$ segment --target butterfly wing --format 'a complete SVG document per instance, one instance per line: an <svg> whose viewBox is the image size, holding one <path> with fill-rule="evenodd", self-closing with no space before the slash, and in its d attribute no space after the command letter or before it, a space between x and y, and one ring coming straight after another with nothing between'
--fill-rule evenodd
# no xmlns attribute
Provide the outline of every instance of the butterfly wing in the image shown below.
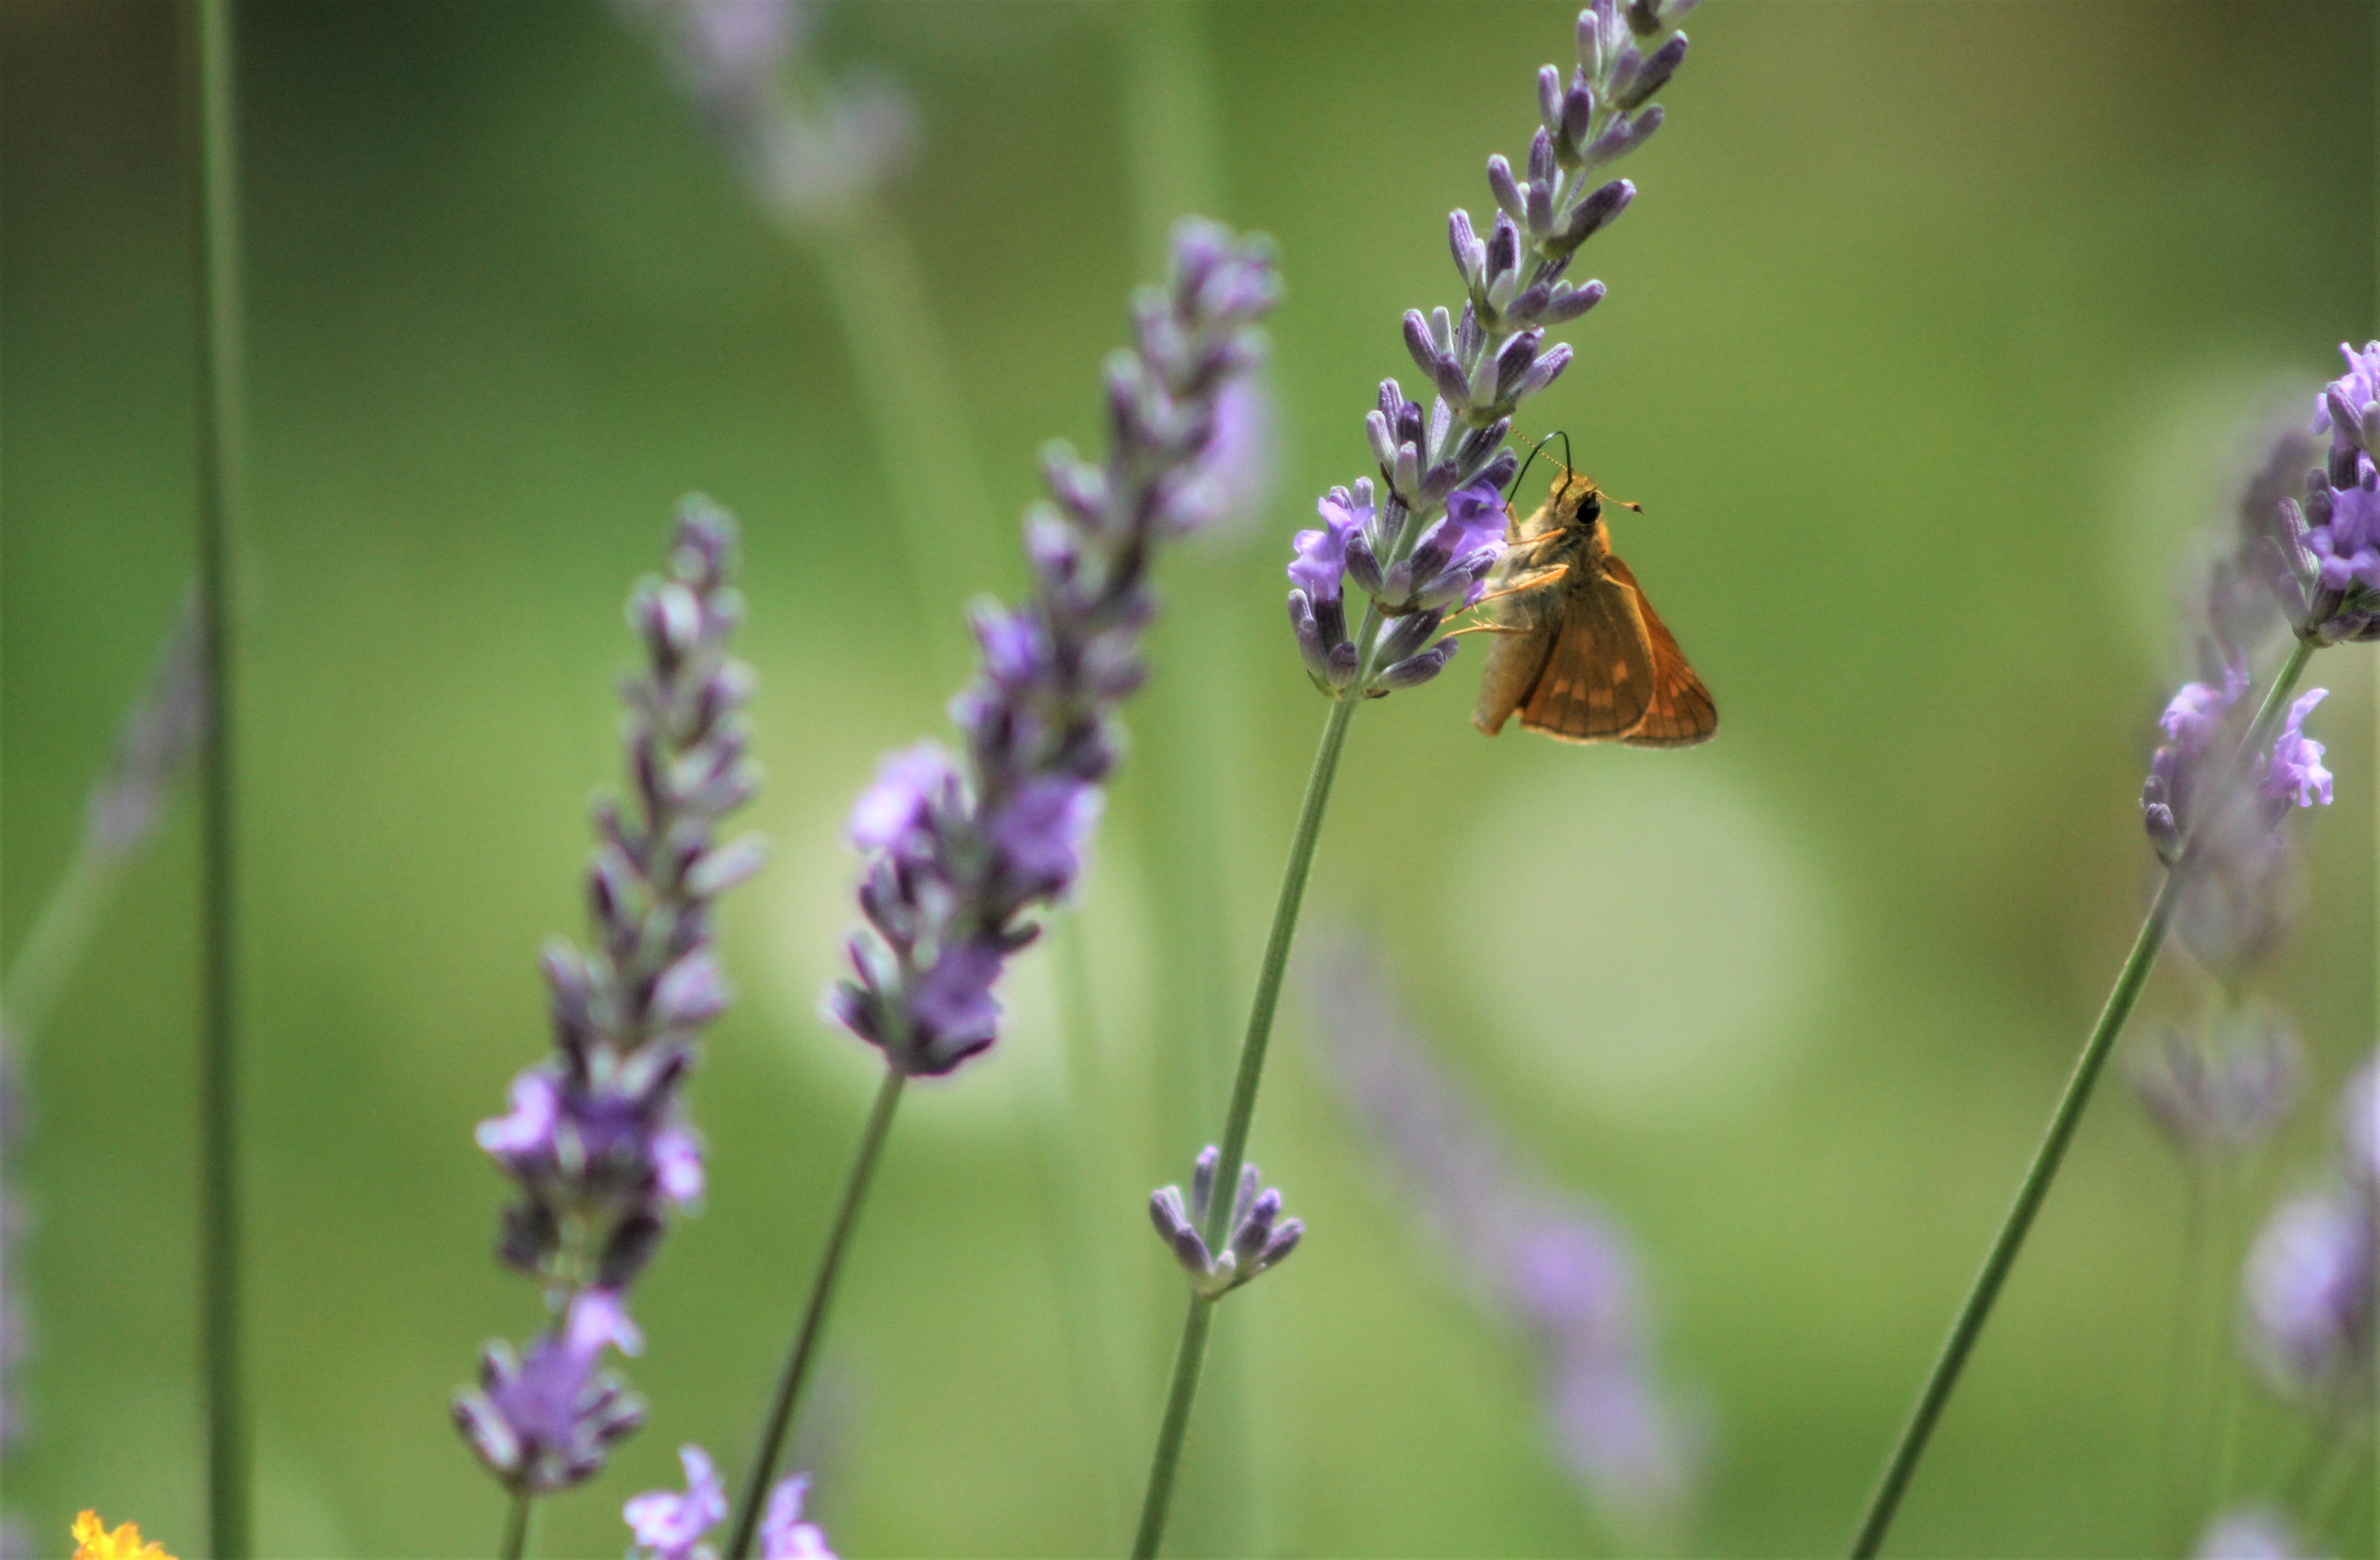
<svg viewBox="0 0 2380 1560"><path fill-rule="evenodd" d="M1651 660L1650 693L1640 720L1621 737L1628 745L1660 748L1689 747L1713 737L1718 724L1714 700L1623 562L1609 554L1604 560L1612 578L1631 594L1645 631Z"/></svg>
<svg viewBox="0 0 2380 1560"><path fill-rule="evenodd" d="M1606 556L1582 560L1582 575L1551 649L1520 707L1523 725L1562 740L1584 743L1621 738L1645 717L1654 685L1652 649L1639 607L1641 593L1603 570Z"/></svg>

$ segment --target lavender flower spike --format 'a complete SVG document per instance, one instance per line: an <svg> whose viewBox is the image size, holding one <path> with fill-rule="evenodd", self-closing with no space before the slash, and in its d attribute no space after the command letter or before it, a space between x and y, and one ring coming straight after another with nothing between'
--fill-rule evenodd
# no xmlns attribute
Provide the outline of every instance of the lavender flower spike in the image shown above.
<svg viewBox="0 0 2380 1560"><path fill-rule="evenodd" d="M905 92L881 78L858 74L844 81L812 80L798 93L790 79L800 69L814 7L808 0L614 0L622 13L647 29L706 129L734 161L762 209L792 225L829 223L889 183L907 160L916 140L914 112Z"/></svg>
<svg viewBox="0 0 2380 1560"><path fill-rule="evenodd" d="M601 801L594 810L599 841L587 874L594 945L583 951L557 939L543 954L556 1054L514 1079L508 1115L480 1123L476 1140L519 1189L502 1224L497 1251L507 1263L535 1276L578 1335L580 1310L591 1295L620 1296L651 1258L670 1214L698 1200L704 1185L700 1150L679 1099L701 1029L726 1007L729 993L712 946L713 901L759 867L766 854L757 835L722 842L719 824L757 786L740 712L754 686L749 669L727 653L742 606L728 579L735 536L732 517L698 497L681 506L665 576L645 579L631 594L626 615L644 644L645 665L621 684L629 802ZM457 1413L482 1458L522 1489L558 1487L506 1476L482 1431L488 1420L458 1401ZM635 1427L631 1415L608 1423L605 1436L575 1444L592 1460L571 1464L572 1482L600 1467L602 1443Z"/></svg>
<svg viewBox="0 0 2380 1560"><path fill-rule="evenodd" d="M1106 378L1111 451L1097 468L1058 445L1044 456L1050 499L1027 516L1025 539L1034 583L1028 600L1012 610L985 600L974 611L980 671L951 708L965 743L957 754L926 743L888 758L852 813L847 835L868 859L857 900L868 925L848 945L854 974L826 993L827 1016L875 1047L904 1075L945 1075L995 1042L1002 1014L994 991L1007 959L1038 935L1029 914L1065 896L1076 879L1102 803L1100 786L1120 753L1116 709L1145 679L1138 642L1157 607L1148 575L1157 550L1209 515L1220 401L1263 356L1256 322L1269 311L1279 292L1269 244L1193 220L1177 228L1172 284L1135 302L1135 348L1111 359Z"/></svg>
<svg viewBox="0 0 2380 1560"><path fill-rule="evenodd" d="M1220 1151L1210 1145L1197 1158L1187 1210L1179 1188L1171 1185L1151 1195L1150 1213L1159 1235L1169 1245L1199 1296L1216 1300L1282 1261L1301 1241L1305 1227L1301 1220L1281 1218L1282 1197L1275 1188L1259 1190L1260 1175L1254 1164L1244 1164L1233 1200L1227 1237L1221 1249L1210 1252L1198 1228L1208 1221Z"/></svg>
<svg viewBox="0 0 2380 1560"><path fill-rule="evenodd" d="M1398 1173L1393 1207L1415 1225L1416 1238L1443 1255L1442 1269L1494 1316L1528 1336L1536 1348L1551 1450L1585 1495L1643 1539L1658 1530L1689 1499L1694 1482L1693 1449L1654 1365L1634 1259L1625 1234L1613 1222L1517 1164L1478 1104L1442 1075L1395 1005L1377 967L1360 945L1342 937L1313 961L1316 1010L1329 1073L1353 1114Z"/></svg>
<svg viewBox="0 0 2380 1560"><path fill-rule="evenodd" d="M1498 211L1485 238L1466 210L1449 213L1449 246L1466 295L1460 311L1408 310L1402 325L1405 347L1432 397L1427 413L1390 379L1366 425L1380 483L1377 505L1367 481L1334 490L1320 504L1325 529L1298 533L1289 612L1308 674L1321 692L1379 695L1431 680L1455 653L1453 639L1430 642L1445 615L1477 603L1504 555L1502 490L1518 469L1506 441L1520 404L1549 385L1572 360L1569 345L1547 341L1547 330L1575 319L1604 298L1604 284L1566 279L1577 249L1627 210L1636 191L1627 179L1599 182L1589 175L1640 145L1662 122L1662 109L1648 103L1686 57L1687 37L1672 30L1694 0L1598 0L1577 16L1577 67L1567 79L1551 64L1538 74L1539 128L1522 170L1496 155L1486 171ZM1342 579L1353 578L1374 609L1351 638L1342 600ZM1374 639L1376 618L1402 619L1391 633Z"/></svg>

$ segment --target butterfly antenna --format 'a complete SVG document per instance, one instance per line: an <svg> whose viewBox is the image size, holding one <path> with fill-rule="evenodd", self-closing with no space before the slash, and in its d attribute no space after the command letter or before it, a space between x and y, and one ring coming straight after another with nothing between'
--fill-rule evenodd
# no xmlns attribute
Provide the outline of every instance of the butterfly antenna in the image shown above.
<svg viewBox="0 0 2380 1560"><path fill-rule="evenodd" d="M1565 464L1568 465L1570 447L1566 431L1558 430L1544 436L1533 446L1530 456L1524 460L1507 492L1507 504L1511 503L1522 481L1538 454L1542 452L1546 445L1559 437L1563 441L1565 447Z"/></svg>

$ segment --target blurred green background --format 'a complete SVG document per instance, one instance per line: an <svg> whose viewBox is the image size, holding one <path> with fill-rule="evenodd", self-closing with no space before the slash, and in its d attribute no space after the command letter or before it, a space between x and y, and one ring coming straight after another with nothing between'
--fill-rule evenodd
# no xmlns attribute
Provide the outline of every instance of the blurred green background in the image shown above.
<svg viewBox="0 0 2380 1560"><path fill-rule="evenodd" d="M989 490L953 513L1001 517L953 555L996 560L997 578L957 580L922 623L898 576L880 436L816 253L771 227L692 121L646 41L597 3L241 6L254 406L240 634L249 1275L261 1543L277 1554L483 1554L503 1502L446 1423L445 1400L491 1336L522 1336L539 1312L487 1253L504 1186L470 1144L546 1042L534 953L575 930L590 791L613 782L613 677L632 650L618 603L657 559L674 500L700 488L744 522L759 748L776 859L724 910L740 1000L691 1089L712 1182L636 1292L652 1420L595 1485L548 1504L546 1555L617 1553L629 1493L677 1479L674 1448L696 1439L739 1467L872 1078L871 1056L814 1016L849 909L838 826L874 758L943 729L957 594L1014 587L1012 518L1032 494L1043 439L1098 437L1096 376L1171 192L1205 184L1219 216L1279 237L1290 292L1275 322L1279 483L1264 514L1174 573L1135 761L1120 775L1080 917L1110 1080L1105 1137L1123 1162L1073 1254L1101 1277L1092 1310L1058 1267L1071 1140L1043 956L1013 979L1013 1024L999 1050L948 1084L912 1091L834 1321L808 1451L814 1507L846 1555L1111 1554L1122 1549L1170 1358L1177 1286L1138 1206L1220 1122L1221 1069L1321 715L1281 617L1287 535L1367 464L1361 418L1384 374L1410 377L1401 311L1453 292L1442 219L1533 128L1532 71L1567 55L1573 6L875 3L836 6L815 42L905 81L920 106L914 170L892 194L969 426L913 426L895 459L978 451ZM1469 728L1475 655L1428 689L1366 709L1354 733L1310 903L1374 936L1445 1066L1485 1096L1517 1151L1625 1225L1639 1248L1665 1378L1694 1406L1707 1442L1697 1514L1660 1542L1736 1555L1813 1554L1846 1534L2136 923L2150 870L2134 801L2155 715L2180 671L2175 608L2193 537L2226 514L2276 415L2297 417L2374 302L2374 12L2369 5L1710 3L1634 212L1581 261L1610 299L1570 331L1580 359L1523 431L1566 427L1596 476L1647 506L1617 531L1643 580L1717 692L1725 729L1687 753L1565 749L1515 730L1489 743ZM39 909L191 567L189 323L174 12L131 0L0 0L1 948ZM1564 1554L1609 1542L1546 1451L1530 1353L1444 1273L1318 1066L1293 989L1254 1150L1312 1227L1295 1261L1224 1313L1223 1349L1191 1444L1181 1553ZM30 1294L29 1431L6 1500L57 1549L77 1508L200 1554L190 1185L194 847L188 810L136 871L50 1031L25 1059L30 1126L16 1159L34 1224L14 1274ZM1901 1553L2131 1554L2158 1543L2156 1473L2180 1268L2181 1176L2117 1079L2103 1092L1903 1516ZM2319 1163L2328 1099L2369 1049L2374 932L2374 706L2369 652L2322 656L2338 804L2303 817L2312 913L2263 986L2295 1013L2315 1062L2307 1112L2240 1198L2242 1218ZM1232 976L1184 1000L1161 985L1181 803L1210 806L1216 944ZM2240 1487L2253 1491L2298 1453L2288 1414L2250 1390ZM1108 1395L1083 1392L1082 1315L1122 1319ZM2155 1011L2188 1016L2204 977L2172 955L2151 993Z"/></svg>

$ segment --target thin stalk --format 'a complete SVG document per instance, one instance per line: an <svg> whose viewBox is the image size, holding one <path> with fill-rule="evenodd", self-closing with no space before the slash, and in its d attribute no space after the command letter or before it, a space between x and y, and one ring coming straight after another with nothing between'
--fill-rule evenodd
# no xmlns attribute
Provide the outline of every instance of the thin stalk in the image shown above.
<svg viewBox="0 0 2380 1560"><path fill-rule="evenodd" d="M1215 1301L1194 1293L1190 1298L1178 1347L1173 1375L1133 1553L1135 1560L1153 1560L1160 1550L1180 1459L1206 1354Z"/></svg>
<svg viewBox="0 0 2380 1560"><path fill-rule="evenodd" d="M1141 770L1148 774L1144 881L1164 888L1149 896L1158 1024L1152 1147L1159 1165L1176 1165L1196 1152L1230 1079L1232 979L1225 864L1231 859L1222 797L1241 711L1246 708L1245 658L1230 635L1215 643L1212 623L1235 597L1245 572L1232 566L1254 518L1242 514L1191 540L1173 567L1167 615L1151 645L1159 674L1143 692L1137 733ZM1164 274L1175 224L1187 214L1226 215L1222 136L1206 10L1189 3L1109 7L1123 79L1119 101L1134 247L1147 274ZM1261 1554L1269 1483L1247 1433L1232 1433L1218 1443L1228 1454L1203 1459L1197 1481L1232 1498L1195 1504L1217 1519L1200 1537L1216 1553ZM1229 1347L1204 1367L1209 1420L1220 1413L1245 1432L1249 1427L1251 1369L1245 1347ZM1123 1463L1126 1481L1139 1470Z"/></svg>
<svg viewBox="0 0 2380 1560"><path fill-rule="evenodd" d="M2104 1064L2146 984L2178 904L2192 842L2184 841L2180 865L2168 872L2076 1064L2018 1194L1962 1306L1867 1508L1850 1551L1852 1560L1869 1560L1878 1553L1914 1471L2054 1179ZM2250 757L2268 744L2314 646L2301 638L2269 690L2214 793L2222 798L2243 772Z"/></svg>
<svg viewBox="0 0 2380 1560"><path fill-rule="evenodd" d="M240 1357L237 1059L235 1030L236 930L231 599L244 433L243 348L234 21L230 0L196 0L193 10L192 181L197 337L198 588L206 724L201 766L201 999L200 1073L201 1367L205 1388L210 1541L214 1560L237 1560L250 1552L248 1462Z"/></svg>
<svg viewBox="0 0 2380 1560"><path fill-rule="evenodd" d="M2223 1347L2219 1329L2209 1353L2216 1371L2209 1386L2209 1432L2212 1442L2213 1489L2216 1509L2228 1508L2236 1487L2240 1449L2240 1427L2244 1394L2244 1372L2230 1350ZM2238 1167L2226 1165L2217 1168L2210 1239L2211 1261L2219 1293L2220 1274L2236 1270L2240 1251L2240 1232L2249 1188Z"/></svg>
<svg viewBox="0 0 2380 1560"><path fill-rule="evenodd" d="M806 1307L774 1390L768 1417L738 1505L727 1560L745 1560L750 1552L766 1493L775 1470L820 1340L839 1271L902 1095L906 1075L889 1065L866 1124Z"/></svg>
<svg viewBox="0 0 2380 1560"><path fill-rule="evenodd" d="M534 1504L533 1493L525 1485L516 1492L509 1508L500 1554L501 1560L521 1560L526 1554Z"/></svg>
<svg viewBox="0 0 2380 1560"><path fill-rule="evenodd" d="M974 447L966 400L929 309L929 295L907 234L871 193L859 193L819 226L795 229L821 264L851 358L851 372L870 424L894 512L898 549L917 615L917 630L932 648L933 661L955 683L968 663L961 606L968 596L996 581L987 486Z"/></svg>
<svg viewBox="0 0 2380 1560"><path fill-rule="evenodd" d="M1257 983L1219 1158L1206 1235L1209 1249L1221 1250L1227 1241L1234 1198L1256 1108L1279 996L1337 770L1354 714L1364 695L1351 690L1333 701L1306 786ZM1213 1301L1195 1294L1190 1300L1134 1551L1135 1560L1151 1560L1160 1547L1184 1441L1203 1364ZM1359 640L1367 670L1375 626L1368 616Z"/></svg>
<svg viewBox="0 0 2380 1560"><path fill-rule="evenodd" d="M2204 1464L2197 1432L2204 1407L2203 1371L2199 1365L2204 1296L2209 1291L2213 1256L2208 1228L2211 1169L2196 1160L2187 1165L2182 1269L2168 1374L2158 1528L2177 1551L2187 1546L2191 1493Z"/></svg>

